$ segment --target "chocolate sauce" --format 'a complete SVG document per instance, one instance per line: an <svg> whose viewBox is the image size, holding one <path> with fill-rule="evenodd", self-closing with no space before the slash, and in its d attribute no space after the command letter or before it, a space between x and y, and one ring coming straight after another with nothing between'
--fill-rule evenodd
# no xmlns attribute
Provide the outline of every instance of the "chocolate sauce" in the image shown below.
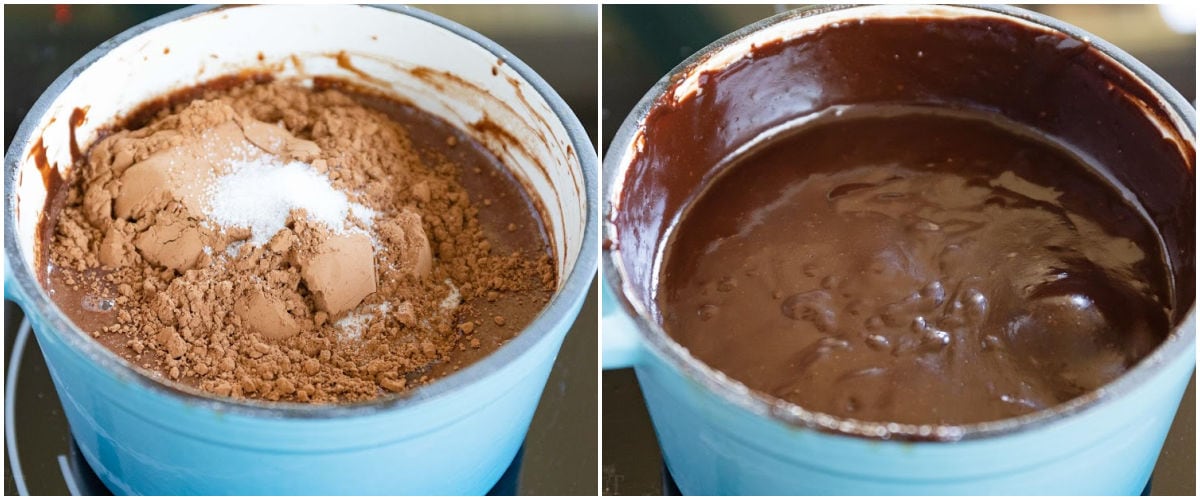
<svg viewBox="0 0 1200 500"><path fill-rule="evenodd" d="M1151 225L1123 193L1062 148L978 116L916 109L867 107L826 113L734 158L683 214L668 244L663 264L659 301L666 330L698 358L755 389L821 412L868 420L919 424L980 422L1041 410L1098 388L1137 363L1168 334L1171 297L1161 246Z"/></svg>
<svg viewBox="0 0 1200 500"><path fill-rule="evenodd" d="M1136 76L1085 41L1024 23L992 18L911 18L844 22L753 47L746 55L715 71L683 70L647 114L609 216L613 228L608 245L624 273L623 291L700 360L761 392L841 417L920 424L981 422L1036 411L1091 391L1122 373L1152 351L1193 306L1195 290L1195 163L1190 131L1170 124L1171 108ZM679 97L674 93L694 77L701 91Z"/></svg>

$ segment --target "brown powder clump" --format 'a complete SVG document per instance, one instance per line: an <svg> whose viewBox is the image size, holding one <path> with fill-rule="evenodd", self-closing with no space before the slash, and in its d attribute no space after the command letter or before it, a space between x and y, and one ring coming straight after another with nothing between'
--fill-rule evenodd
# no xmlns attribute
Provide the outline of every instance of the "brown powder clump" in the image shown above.
<svg viewBox="0 0 1200 500"><path fill-rule="evenodd" d="M492 230L480 223L480 213L460 179L463 169L445 151L418 149L406 125L338 90L313 91L285 81L205 93L201 99L162 110L145 128L118 131L98 142L75 170L47 250L53 269L48 277L58 303L84 329L137 365L220 396L315 402L357 401L409 390L482 356L508 339L537 314L553 292L557 278L543 239L536 248L496 248L488 235L503 233L509 221ZM312 221L303 210L292 210L285 227L261 245L250 244L248 228L222 227L205 218L205 186L222 173L222 160L232 152L250 150L286 161L303 161L327 177L334 188L375 212L371 222L348 216L346 232ZM110 297L111 309L82 308L67 301L85 297ZM441 142L443 149L462 148L462 138ZM506 323L501 313L520 316L519 324Z"/></svg>

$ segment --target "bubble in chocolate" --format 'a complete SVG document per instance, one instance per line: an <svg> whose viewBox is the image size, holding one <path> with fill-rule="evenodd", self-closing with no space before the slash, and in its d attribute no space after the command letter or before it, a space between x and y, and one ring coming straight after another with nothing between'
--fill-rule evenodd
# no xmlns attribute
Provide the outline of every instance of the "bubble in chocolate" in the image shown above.
<svg viewBox="0 0 1200 500"><path fill-rule="evenodd" d="M1000 338L995 335L988 334L983 337L981 341L981 346L982 350L987 351L994 351L1002 348L1002 344Z"/></svg>
<svg viewBox="0 0 1200 500"><path fill-rule="evenodd" d="M887 351L890 347L890 342L887 337L877 334L867 335L865 341L867 346L876 351Z"/></svg>
<svg viewBox="0 0 1200 500"><path fill-rule="evenodd" d="M929 328L923 332L922 340L926 345L939 348L949 345L952 339L949 332L935 328Z"/></svg>
<svg viewBox="0 0 1200 500"><path fill-rule="evenodd" d="M794 320L809 322L815 326L818 331L827 332L836 329L837 323L836 313L831 305L832 299L829 293L823 290L814 290L793 295L785 299L781 305L781 310L784 315Z"/></svg>
<svg viewBox="0 0 1200 500"><path fill-rule="evenodd" d="M850 344L848 340L838 337L824 337L818 343L819 347L825 351L840 350L845 350L850 348Z"/></svg>
<svg viewBox="0 0 1200 500"><path fill-rule="evenodd" d="M951 343L951 335L948 331L943 330L932 324L922 316L916 316L910 325L910 330L920 338L920 343L928 350L936 351Z"/></svg>
<svg viewBox="0 0 1200 500"><path fill-rule="evenodd" d="M945 300L945 289L941 282L935 280L924 286L920 292L921 297L931 301L933 306L940 306Z"/></svg>
<svg viewBox="0 0 1200 500"><path fill-rule="evenodd" d="M915 333L922 333L928 329L927 322L925 318L921 316L916 316L913 320L909 328Z"/></svg>
<svg viewBox="0 0 1200 500"><path fill-rule="evenodd" d="M115 300L111 298L105 298L92 295L86 295L81 301L81 307L85 310L93 312L108 312L114 309L116 305Z"/></svg>
<svg viewBox="0 0 1200 500"><path fill-rule="evenodd" d="M964 299L965 311L969 319L976 321L980 321L986 316L988 308L988 301L986 296L981 291L974 289L968 289L964 294Z"/></svg>
<svg viewBox="0 0 1200 500"><path fill-rule="evenodd" d="M939 225L933 222L923 219L922 219L913 224L913 228L918 231L933 232L938 231L941 229Z"/></svg>

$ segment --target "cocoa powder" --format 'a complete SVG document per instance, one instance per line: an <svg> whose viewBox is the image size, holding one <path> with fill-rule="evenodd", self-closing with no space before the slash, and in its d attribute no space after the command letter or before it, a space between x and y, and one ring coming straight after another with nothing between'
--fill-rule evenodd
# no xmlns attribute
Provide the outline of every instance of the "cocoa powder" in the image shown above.
<svg viewBox="0 0 1200 500"><path fill-rule="evenodd" d="M51 267L47 285L56 301L79 326L139 367L219 396L310 402L360 401L413 388L474 361L512 337L539 312L555 289L556 276L538 220L527 200L510 199L504 222L481 223L480 211L497 209L472 200L495 199L495 193L519 192L500 171L483 172L470 161L482 148L454 130L418 145L413 140L441 130L428 119L400 120L339 89L312 90L292 82L248 83L226 90L201 92L196 100L165 107L141 129L117 131L97 143L73 172L48 248ZM301 162L373 216L350 210L342 227L335 227L302 209L288 211L284 225L266 239L246 227L224 226L206 217L214 180L225 174L229 151L246 151L281 162ZM464 186L463 175L475 175L469 184L491 186L486 192L470 193ZM522 228L525 240L505 235Z"/></svg>

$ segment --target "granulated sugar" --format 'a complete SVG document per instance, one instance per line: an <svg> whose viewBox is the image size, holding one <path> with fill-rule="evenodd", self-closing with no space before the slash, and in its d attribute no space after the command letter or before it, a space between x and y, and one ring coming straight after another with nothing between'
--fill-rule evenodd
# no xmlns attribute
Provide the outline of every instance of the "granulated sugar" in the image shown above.
<svg viewBox="0 0 1200 500"><path fill-rule="evenodd" d="M372 322L384 317L391 311L391 303L386 301L370 308L366 308L367 312L352 313L335 322L335 326L340 330L339 338L342 340L353 341L360 340L363 334Z"/></svg>
<svg viewBox="0 0 1200 500"><path fill-rule="evenodd" d="M448 310L458 307L461 301L461 295L459 289L454 284L452 280L447 279L444 283L450 288L449 294L444 298L440 304L440 308Z"/></svg>
<svg viewBox="0 0 1200 500"><path fill-rule="evenodd" d="M336 233L344 232L347 215L352 214L365 224L369 224L375 212L362 205L348 201L346 194L334 189L328 178L306 163L292 161L284 163L273 157L261 156L247 160L234 161L229 172L218 178L208 190L209 210L206 215L211 221L224 227L245 227L251 230L250 244L263 245L285 227L287 219L292 210L301 209L305 211L309 220L322 223Z"/></svg>
<svg viewBox="0 0 1200 500"><path fill-rule="evenodd" d="M344 340L359 340L363 332L376 317L373 313L351 313L336 322L335 325L340 331L339 337Z"/></svg>

